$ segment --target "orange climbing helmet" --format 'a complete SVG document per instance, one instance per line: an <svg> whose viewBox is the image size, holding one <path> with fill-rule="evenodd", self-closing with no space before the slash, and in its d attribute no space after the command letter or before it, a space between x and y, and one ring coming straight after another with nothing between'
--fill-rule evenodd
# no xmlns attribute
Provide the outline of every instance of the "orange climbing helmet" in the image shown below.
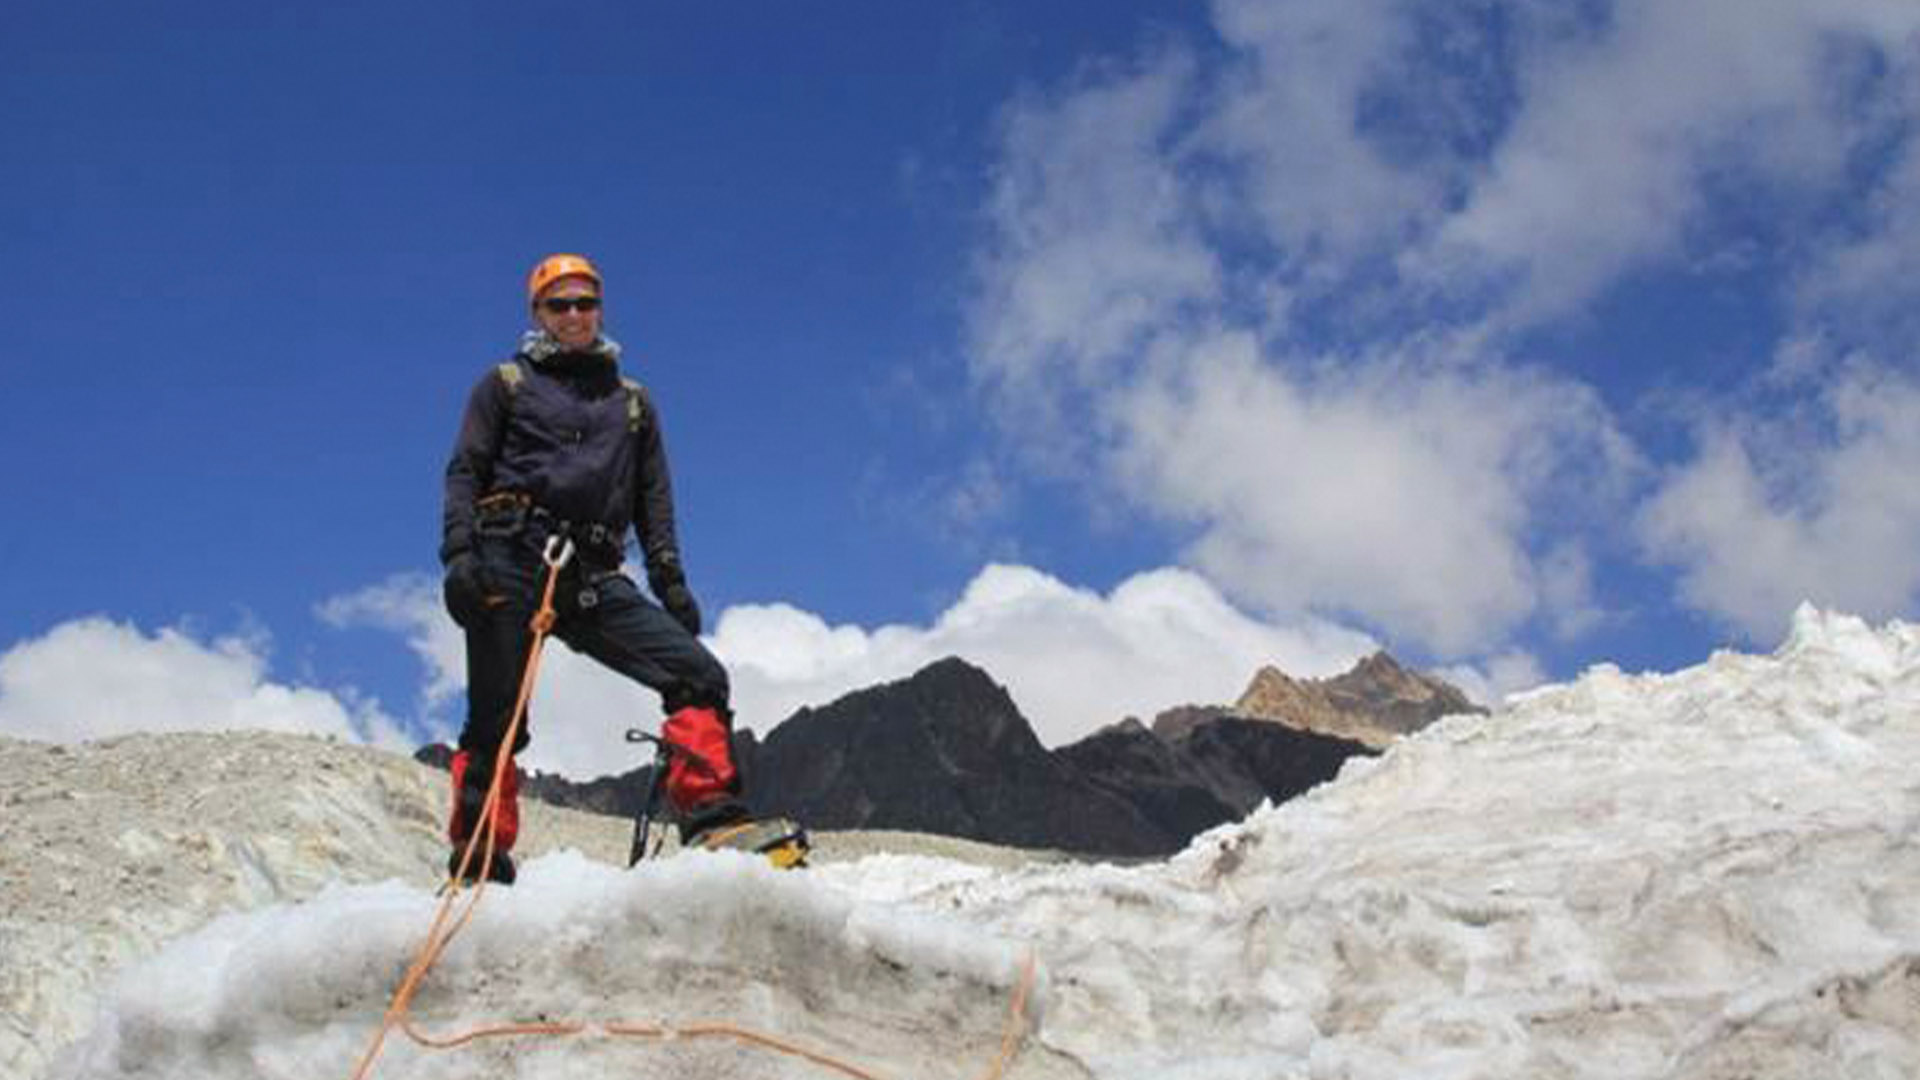
<svg viewBox="0 0 1920 1080"><path fill-rule="evenodd" d="M528 279L528 302L536 300L541 292L555 281L565 277L583 277L591 280L597 291L604 288L603 281L596 267L586 257L576 254L561 253L551 255L543 259L535 266Z"/></svg>

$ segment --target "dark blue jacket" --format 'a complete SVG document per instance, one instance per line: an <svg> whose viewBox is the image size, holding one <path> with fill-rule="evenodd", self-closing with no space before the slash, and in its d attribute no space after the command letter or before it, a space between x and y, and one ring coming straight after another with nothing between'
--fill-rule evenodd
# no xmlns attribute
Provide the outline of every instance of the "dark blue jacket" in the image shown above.
<svg viewBox="0 0 1920 1080"><path fill-rule="evenodd" d="M604 525L616 546L623 546L629 528L636 529L650 579L678 578L680 563L669 472L658 415L645 389L619 375L617 344L603 340L585 352L560 351L551 340L530 337L511 362L520 373L513 379L493 368L473 387L446 473L441 558L444 563L474 546L476 503L485 496L507 492L523 494L552 517L579 526Z"/></svg>

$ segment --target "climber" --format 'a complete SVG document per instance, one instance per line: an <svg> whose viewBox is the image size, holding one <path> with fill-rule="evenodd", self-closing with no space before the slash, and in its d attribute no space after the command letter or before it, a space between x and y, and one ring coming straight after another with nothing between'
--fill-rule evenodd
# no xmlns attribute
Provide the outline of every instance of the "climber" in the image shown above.
<svg viewBox="0 0 1920 1080"><path fill-rule="evenodd" d="M570 647L659 692L666 715L660 734L674 748L663 787L685 846L726 846L760 850L797 832L788 821L753 829L733 755L728 672L699 640L703 620L683 568L660 416L646 388L620 371L621 347L603 332L603 275L580 255L558 254L539 261L526 283L533 328L525 333L512 359L487 370L471 392L446 474L441 556L446 608L466 634L468 712L452 764L453 805L449 827L453 867L480 820L497 754L517 755L528 743L529 716L512 747L501 747L529 656L530 622L544 579L543 547L551 536L571 539L576 554L559 572L552 634ZM517 772L509 761L495 808L494 860L468 873L510 883L515 871L510 853L518 833ZM651 599L621 570L630 531L637 534Z"/></svg>

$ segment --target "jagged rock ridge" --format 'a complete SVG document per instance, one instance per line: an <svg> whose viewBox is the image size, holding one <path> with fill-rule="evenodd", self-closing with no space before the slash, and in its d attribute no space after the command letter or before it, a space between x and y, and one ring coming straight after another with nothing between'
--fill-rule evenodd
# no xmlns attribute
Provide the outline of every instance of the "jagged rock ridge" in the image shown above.
<svg viewBox="0 0 1920 1080"><path fill-rule="evenodd" d="M1260 671L1238 706L1183 706L1162 712L1149 726L1130 718L1058 750L1045 749L1006 691L985 672L955 657L936 662L907 679L851 693L824 707L802 709L760 742L749 729L735 733L735 751L757 811L790 814L815 828L908 830L1029 848L1118 856L1169 855L1208 828L1242 818L1264 801L1282 802L1334 777L1347 757L1371 752L1449 712L1483 712L1456 689L1437 679L1408 671L1380 652L1331 680L1294 680L1270 667ZM529 797L589 812L632 817L649 787L649 768L581 783L538 772L525 778L522 789ZM443 769L450 751L429 746L416 757Z"/></svg>
<svg viewBox="0 0 1920 1080"><path fill-rule="evenodd" d="M1058 750L1045 749L1006 691L983 670L951 657L896 682L857 691L823 707L802 709L758 742L751 731L736 732L735 749L756 811L791 814L813 828L907 830L1028 848L1114 856L1152 856L1173 853L1207 828L1242 818L1264 801L1281 802L1333 777L1347 758L1372 751L1359 741L1230 714L1217 707L1183 707L1160 715L1153 730L1131 718ZM646 792L651 773L645 768L584 783L538 773L524 779L527 796L590 812L632 816ZM443 768L449 752L431 746L416 756Z"/></svg>
<svg viewBox="0 0 1920 1080"><path fill-rule="evenodd" d="M906 829L1026 847L1141 856L1167 850L1166 832L1143 817L1132 804L1099 786L1043 746L1006 691L984 672L954 657L930 665L909 678L855 692L823 707L804 709L771 731L748 766L756 804L765 811L791 814L815 827Z"/></svg>
<svg viewBox="0 0 1920 1080"><path fill-rule="evenodd" d="M1379 750L1399 737L1417 731L1443 716L1464 713L1486 714L1487 710L1473 703L1463 692L1437 677L1407 670L1385 652L1376 652L1342 675L1322 680L1297 680L1270 666L1262 667L1230 712L1236 715L1276 722L1298 729L1357 741Z"/></svg>

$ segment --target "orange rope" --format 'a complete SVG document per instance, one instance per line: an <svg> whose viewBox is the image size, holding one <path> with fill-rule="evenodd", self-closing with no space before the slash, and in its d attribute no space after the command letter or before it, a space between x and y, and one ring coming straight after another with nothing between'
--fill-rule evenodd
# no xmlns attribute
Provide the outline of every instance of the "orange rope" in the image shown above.
<svg viewBox="0 0 1920 1080"><path fill-rule="evenodd" d="M1021 977L1010 1004L1008 1019L999 1055L983 1075L981 1080L999 1080L1017 1051L1020 1039L1024 1032L1026 999L1034 981L1035 973L1035 959L1030 951L1023 963Z"/></svg>
<svg viewBox="0 0 1920 1080"><path fill-rule="evenodd" d="M512 754L495 754L494 772L481 814L481 826L469 837L458 864L443 887L443 896L422 946L411 963L368 1046L350 1076L350 1080L366 1080L390 1033L397 1026L416 1044L432 1050L450 1050L482 1039L521 1036L572 1037L595 1031L608 1036L666 1041L681 1038L723 1037L793 1056L857 1080L884 1080L880 1075L771 1035L723 1022L700 1022L676 1027L609 1022L597 1026L572 1020L537 1023L507 1023L479 1027L451 1035L435 1036L420 1032L409 1017L410 1004L428 973L451 942L470 922L488 884L485 875L480 875L459 915L449 926L448 919L477 848L490 867L495 853L496 825L494 814ZM573 556L570 540L557 549L550 539L545 557L549 570L539 607L530 622L533 636L517 700L501 746L510 748L517 738L537 676L543 643L555 622L553 598L560 568ZM1013 996L999 1052L981 1080L999 1080L1013 1059L1024 1033L1026 1001L1035 976L1035 960L1029 953Z"/></svg>
<svg viewBox="0 0 1920 1080"><path fill-rule="evenodd" d="M451 1036L433 1037L417 1032L404 1017L398 1024L415 1042L435 1050L451 1049L487 1038L523 1036L571 1037L595 1032L608 1037L644 1039L663 1042L700 1038L726 1038L794 1057L857 1080L885 1080L883 1075L769 1034L725 1022L699 1021L676 1025L609 1022L598 1025L577 1021L493 1025L475 1028ZM982 1074L981 1080L1001 1080L1016 1054L1024 1033L1026 1002L1035 978L1035 959L1030 953L1023 962L1021 976L1010 1001L1008 1015L998 1054Z"/></svg>
<svg viewBox="0 0 1920 1080"><path fill-rule="evenodd" d="M684 1038L725 1037L790 1055L859 1080L884 1080L879 1075L775 1037L724 1022L695 1022L678 1026L607 1023L601 1029L609 1036L643 1038L664 1041ZM1013 995L999 1055L982 1076L982 1080L1000 1080L1011 1061L1024 1030L1025 1003L1035 975L1035 962L1031 952L1023 963L1021 977Z"/></svg>
<svg viewBox="0 0 1920 1080"><path fill-rule="evenodd" d="M435 1037L418 1031L408 1018L400 1021L404 1032L419 1045L436 1050L453 1049L481 1039L520 1036L568 1037L585 1033L590 1029L588 1024L572 1022L500 1024L477 1028L453 1036Z"/></svg>
<svg viewBox="0 0 1920 1080"><path fill-rule="evenodd" d="M725 1037L799 1058L857 1080L883 1080L881 1076L823 1054L774 1037L726 1023L700 1023L678 1027L650 1026L610 1023L602 1027L609 1036L639 1038L666 1041L683 1038Z"/></svg>
<svg viewBox="0 0 1920 1080"><path fill-rule="evenodd" d="M413 1036L412 1024L405 1020L409 1006L426 975L454 937L469 923L487 886L482 874L460 916L449 929L447 919L483 836L485 865L491 866L495 852L497 824L495 818L505 774L536 681L543 641L555 622L553 599L560 570L574 553L571 540L556 544L556 538L550 538L543 556L548 568L540 604L530 623L533 635L516 703L500 746L508 751L496 754L488 794L481 811L479 827L470 835L457 867L449 873L442 899L425 940L398 989L370 1043L351 1075L351 1080L365 1080L396 1023Z"/></svg>

